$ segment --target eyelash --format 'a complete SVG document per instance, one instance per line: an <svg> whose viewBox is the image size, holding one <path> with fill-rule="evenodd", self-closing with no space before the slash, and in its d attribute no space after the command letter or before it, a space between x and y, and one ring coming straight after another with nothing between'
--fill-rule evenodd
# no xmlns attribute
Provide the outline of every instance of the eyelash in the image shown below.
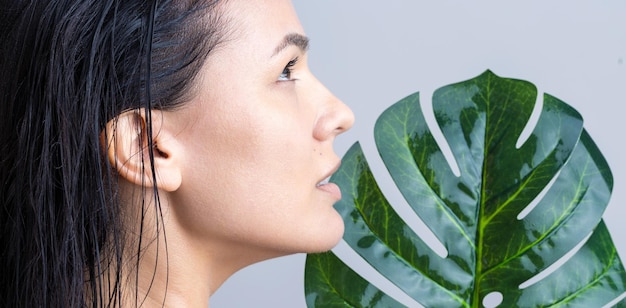
<svg viewBox="0 0 626 308"><path fill-rule="evenodd" d="M278 79L278 81L288 81L292 80L291 77L292 71L292 67L294 67L298 61L298 57L296 57L287 63L287 64L284 68Z"/></svg>

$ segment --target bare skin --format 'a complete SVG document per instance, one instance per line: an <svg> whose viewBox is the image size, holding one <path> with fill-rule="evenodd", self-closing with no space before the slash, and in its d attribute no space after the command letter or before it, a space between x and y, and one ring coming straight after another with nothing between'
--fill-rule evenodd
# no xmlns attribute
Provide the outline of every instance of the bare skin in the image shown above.
<svg viewBox="0 0 626 308"><path fill-rule="evenodd" d="M147 205L148 213L143 236L145 251L140 263L138 282L131 278L126 291L138 286L137 302L145 306L190 307L206 307L210 297L227 278L243 267L267 259L294 253L324 251L333 247L343 235L343 221L332 205L341 197L335 184L319 185L336 170L340 162L332 147L335 137L352 126L354 118L349 108L336 98L312 75L307 65L307 38L289 0L229 0L220 8L228 18L230 33L224 44L209 56L194 85L194 98L180 109L166 112L153 111L155 150L155 166L163 216L167 245L161 229L155 228L153 206ZM144 195L138 193L142 180L151 185L150 174L141 168L141 156L147 155L136 137L137 127L146 121L143 113L129 112L119 117L115 131L118 142L109 157L118 167L123 195L128 205L126 215L129 224L136 225L141 214L140 199L151 200L150 190ZM131 249L127 259L129 272L136 264L136 250ZM133 294L127 301L136 301ZM129 230L131 236L139 230Z"/></svg>

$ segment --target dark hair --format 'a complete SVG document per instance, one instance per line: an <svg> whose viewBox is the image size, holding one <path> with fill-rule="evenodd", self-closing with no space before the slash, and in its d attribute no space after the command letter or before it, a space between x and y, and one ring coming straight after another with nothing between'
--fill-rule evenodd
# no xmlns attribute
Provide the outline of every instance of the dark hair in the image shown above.
<svg viewBox="0 0 626 308"><path fill-rule="evenodd" d="M8 307L62 307L120 305L122 273L121 260L124 242L116 177L106 155L108 146L101 139L106 123L124 111L144 108L147 112L147 130L151 130L150 111L154 109L171 109L183 104L193 94L190 86L208 54L221 42L224 30L216 8L216 0L89 0L13 0L0 3L0 139L0 303ZM159 208L158 195L154 188L154 202L143 201ZM151 133L147 132L147 145L152 146ZM152 157L145 168L152 168Z"/></svg>

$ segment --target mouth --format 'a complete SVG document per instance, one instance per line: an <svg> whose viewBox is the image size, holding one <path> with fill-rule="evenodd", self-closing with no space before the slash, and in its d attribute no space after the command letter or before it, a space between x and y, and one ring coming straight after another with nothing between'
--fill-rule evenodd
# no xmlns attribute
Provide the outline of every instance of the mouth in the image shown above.
<svg viewBox="0 0 626 308"><path fill-rule="evenodd" d="M325 192L331 195L335 200L336 201L340 200L342 198L341 193L341 192L338 186L334 183L329 182L330 178L334 172L335 173L338 169L341 163L338 163L325 177L324 179L320 181L316 184L316 188Z"/></svg>
<svg viewBox="0 0 626 308"><path fill-rule="evenodd" d="M328 177L316 184L316 187L319 187L324 185L329 184L330 176Z"/></svg>

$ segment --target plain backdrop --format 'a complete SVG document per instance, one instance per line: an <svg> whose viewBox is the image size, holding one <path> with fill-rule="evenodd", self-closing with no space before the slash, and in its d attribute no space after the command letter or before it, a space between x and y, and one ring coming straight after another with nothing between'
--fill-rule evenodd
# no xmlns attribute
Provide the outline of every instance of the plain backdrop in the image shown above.
<svg viewBox="0 0 626 308"><path fill-rule="evenodd" d="M614 188L612 198L604 217L622 259L626 261L626 144L626 1L536 1L462 1L440 0L433 1L311 0L295 0L294 4L311 42L309 63L313 71L322 82L353 109L357 120L353 129L338 138L335 149L341 156L357 140L361 142L376 177L392 203L403 203L375 149L373 138L373 124L382 111L406 95L420 90L422 100L427 100L436 88L472 78L489 69L499 76L527 80L536 85L540 93L547 92L570 104L584 116L586 128L608 161L614 175ZM267 261L243 269L228 280L211 299L210 307L305 307L303 285L305 255L301 254ZM335 250L338 255L399 300L412 307L421 307L371 271L357 255L341 243ZM427 238L427 232L417 230ZM416 229L423 228L416 222Z"/></svg>

